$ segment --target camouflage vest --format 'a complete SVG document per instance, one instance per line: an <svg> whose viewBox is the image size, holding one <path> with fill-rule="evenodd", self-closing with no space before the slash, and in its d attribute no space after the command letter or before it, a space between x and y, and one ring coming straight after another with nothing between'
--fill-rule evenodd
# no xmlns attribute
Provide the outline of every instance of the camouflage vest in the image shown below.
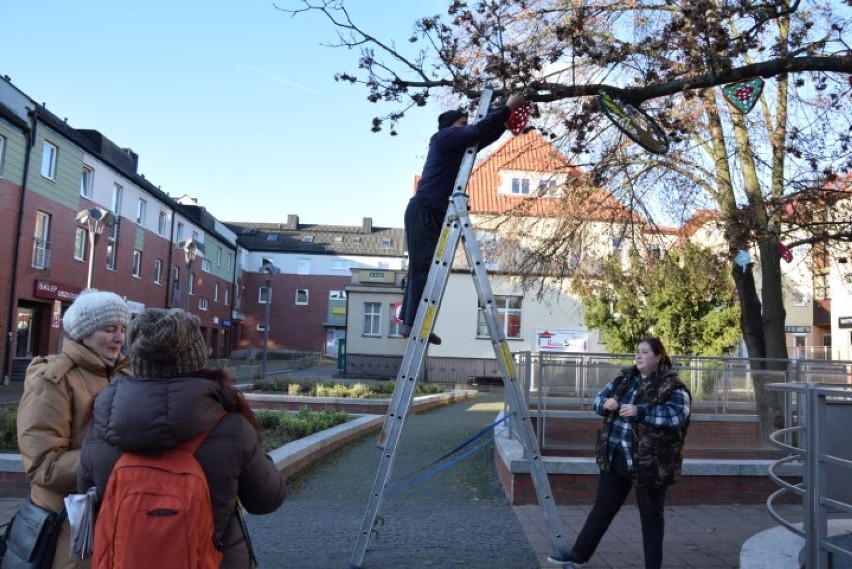
<svg viewBox="0 0 852 569"><path fill-rule="evenodd" d="M632 434L631 446L633 457L632 477L636 486L651 487L663 487L675 483L681 475L683 456L683 448L689 425L689 416L678 428L660 428L631 420ZM685 390L689 395L689 390L680 380L673 370L653 373L639 384L634 401L636 405L644 404L663 403L667 401L672 391L679 388ZM608 440L615 414L611 414L604 419L604 426L599 430L596 448L596 460L602 470L609 470ZM613 397L619 401L630 384L629 379L634 373L638 373L635 367L623 369L614 382Z"/></svg>

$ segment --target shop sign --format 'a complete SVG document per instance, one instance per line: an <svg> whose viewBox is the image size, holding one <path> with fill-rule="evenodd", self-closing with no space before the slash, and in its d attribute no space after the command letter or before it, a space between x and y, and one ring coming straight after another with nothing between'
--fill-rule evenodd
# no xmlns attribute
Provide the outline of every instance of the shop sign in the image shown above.
<svg viewBox="0 0 852 569"><path fill-rule="evenodd" d="M838 327L841 328L852 328L852 316L845 316L841 317L838 317Z"/></svg>
<svg viewBox="0 0 852 569"><path fill-rule="evenodd" d="M56 283L48 281L36 280L34 284L35 289L33 293L35 297L51 300L58 300L66 302L72 302L82 290L80 287L60 283Z"/></svg>
<svg viewBox="0 0 852 569"><path fill-rule="evenodd" d="M811 331L811 326L785 326L785 333L791 333L795 334L810 333Z"/></svg>

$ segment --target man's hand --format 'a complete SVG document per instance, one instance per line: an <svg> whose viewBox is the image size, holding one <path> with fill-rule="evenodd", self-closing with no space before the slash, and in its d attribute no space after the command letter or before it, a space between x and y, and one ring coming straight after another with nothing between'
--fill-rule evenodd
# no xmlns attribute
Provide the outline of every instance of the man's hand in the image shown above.
<svg viewBox="0 0 852 569"><path fill-rule="evenodd" d="M611 412L616 412L619 408L619 404L617 400L613 398L609 398L604 401L603 406L604 409Z"/></svg>
<svg viewBox="0 0 852 569"><path fill-rule="evenodd" d="M512 111L518 108L524 104L525 100L523 95L519 94L510 95L505 104Z"/></svg>

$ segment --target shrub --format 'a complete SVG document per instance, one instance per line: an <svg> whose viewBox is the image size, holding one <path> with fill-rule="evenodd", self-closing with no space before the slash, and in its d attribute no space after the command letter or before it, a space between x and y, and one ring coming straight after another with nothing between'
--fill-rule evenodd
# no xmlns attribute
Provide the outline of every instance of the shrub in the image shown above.
<svg viewBox="0 0 852 569"><path fill-rule="evenodd" d="M396 382L392 380L367 383L344 384L339 382L334 384L323 381L296 381L292 376L279 379L262 381L258 380L253 383L254 390L269 392L285 392L291 396L307 396L349 398L365 398L390 397L394 390ZM446 390L445 386L433 384L418 384L416 388L416 395L440 393Z"/></svg>

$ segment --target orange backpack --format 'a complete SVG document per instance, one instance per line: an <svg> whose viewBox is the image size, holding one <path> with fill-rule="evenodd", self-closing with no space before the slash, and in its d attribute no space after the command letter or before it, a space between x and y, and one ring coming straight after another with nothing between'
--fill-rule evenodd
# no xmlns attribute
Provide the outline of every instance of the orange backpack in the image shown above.
<svg viewBox="0 0 852 569"><path fill-rule="evenodd" d="M198 447L226 413L223 413L207 431L173 449L154 455L124 452L109 476L106 490L95 525L93 560L92 569L219 569L223 556L220 543L215 539L212 506L206 477L194 455Z"/></svg>

